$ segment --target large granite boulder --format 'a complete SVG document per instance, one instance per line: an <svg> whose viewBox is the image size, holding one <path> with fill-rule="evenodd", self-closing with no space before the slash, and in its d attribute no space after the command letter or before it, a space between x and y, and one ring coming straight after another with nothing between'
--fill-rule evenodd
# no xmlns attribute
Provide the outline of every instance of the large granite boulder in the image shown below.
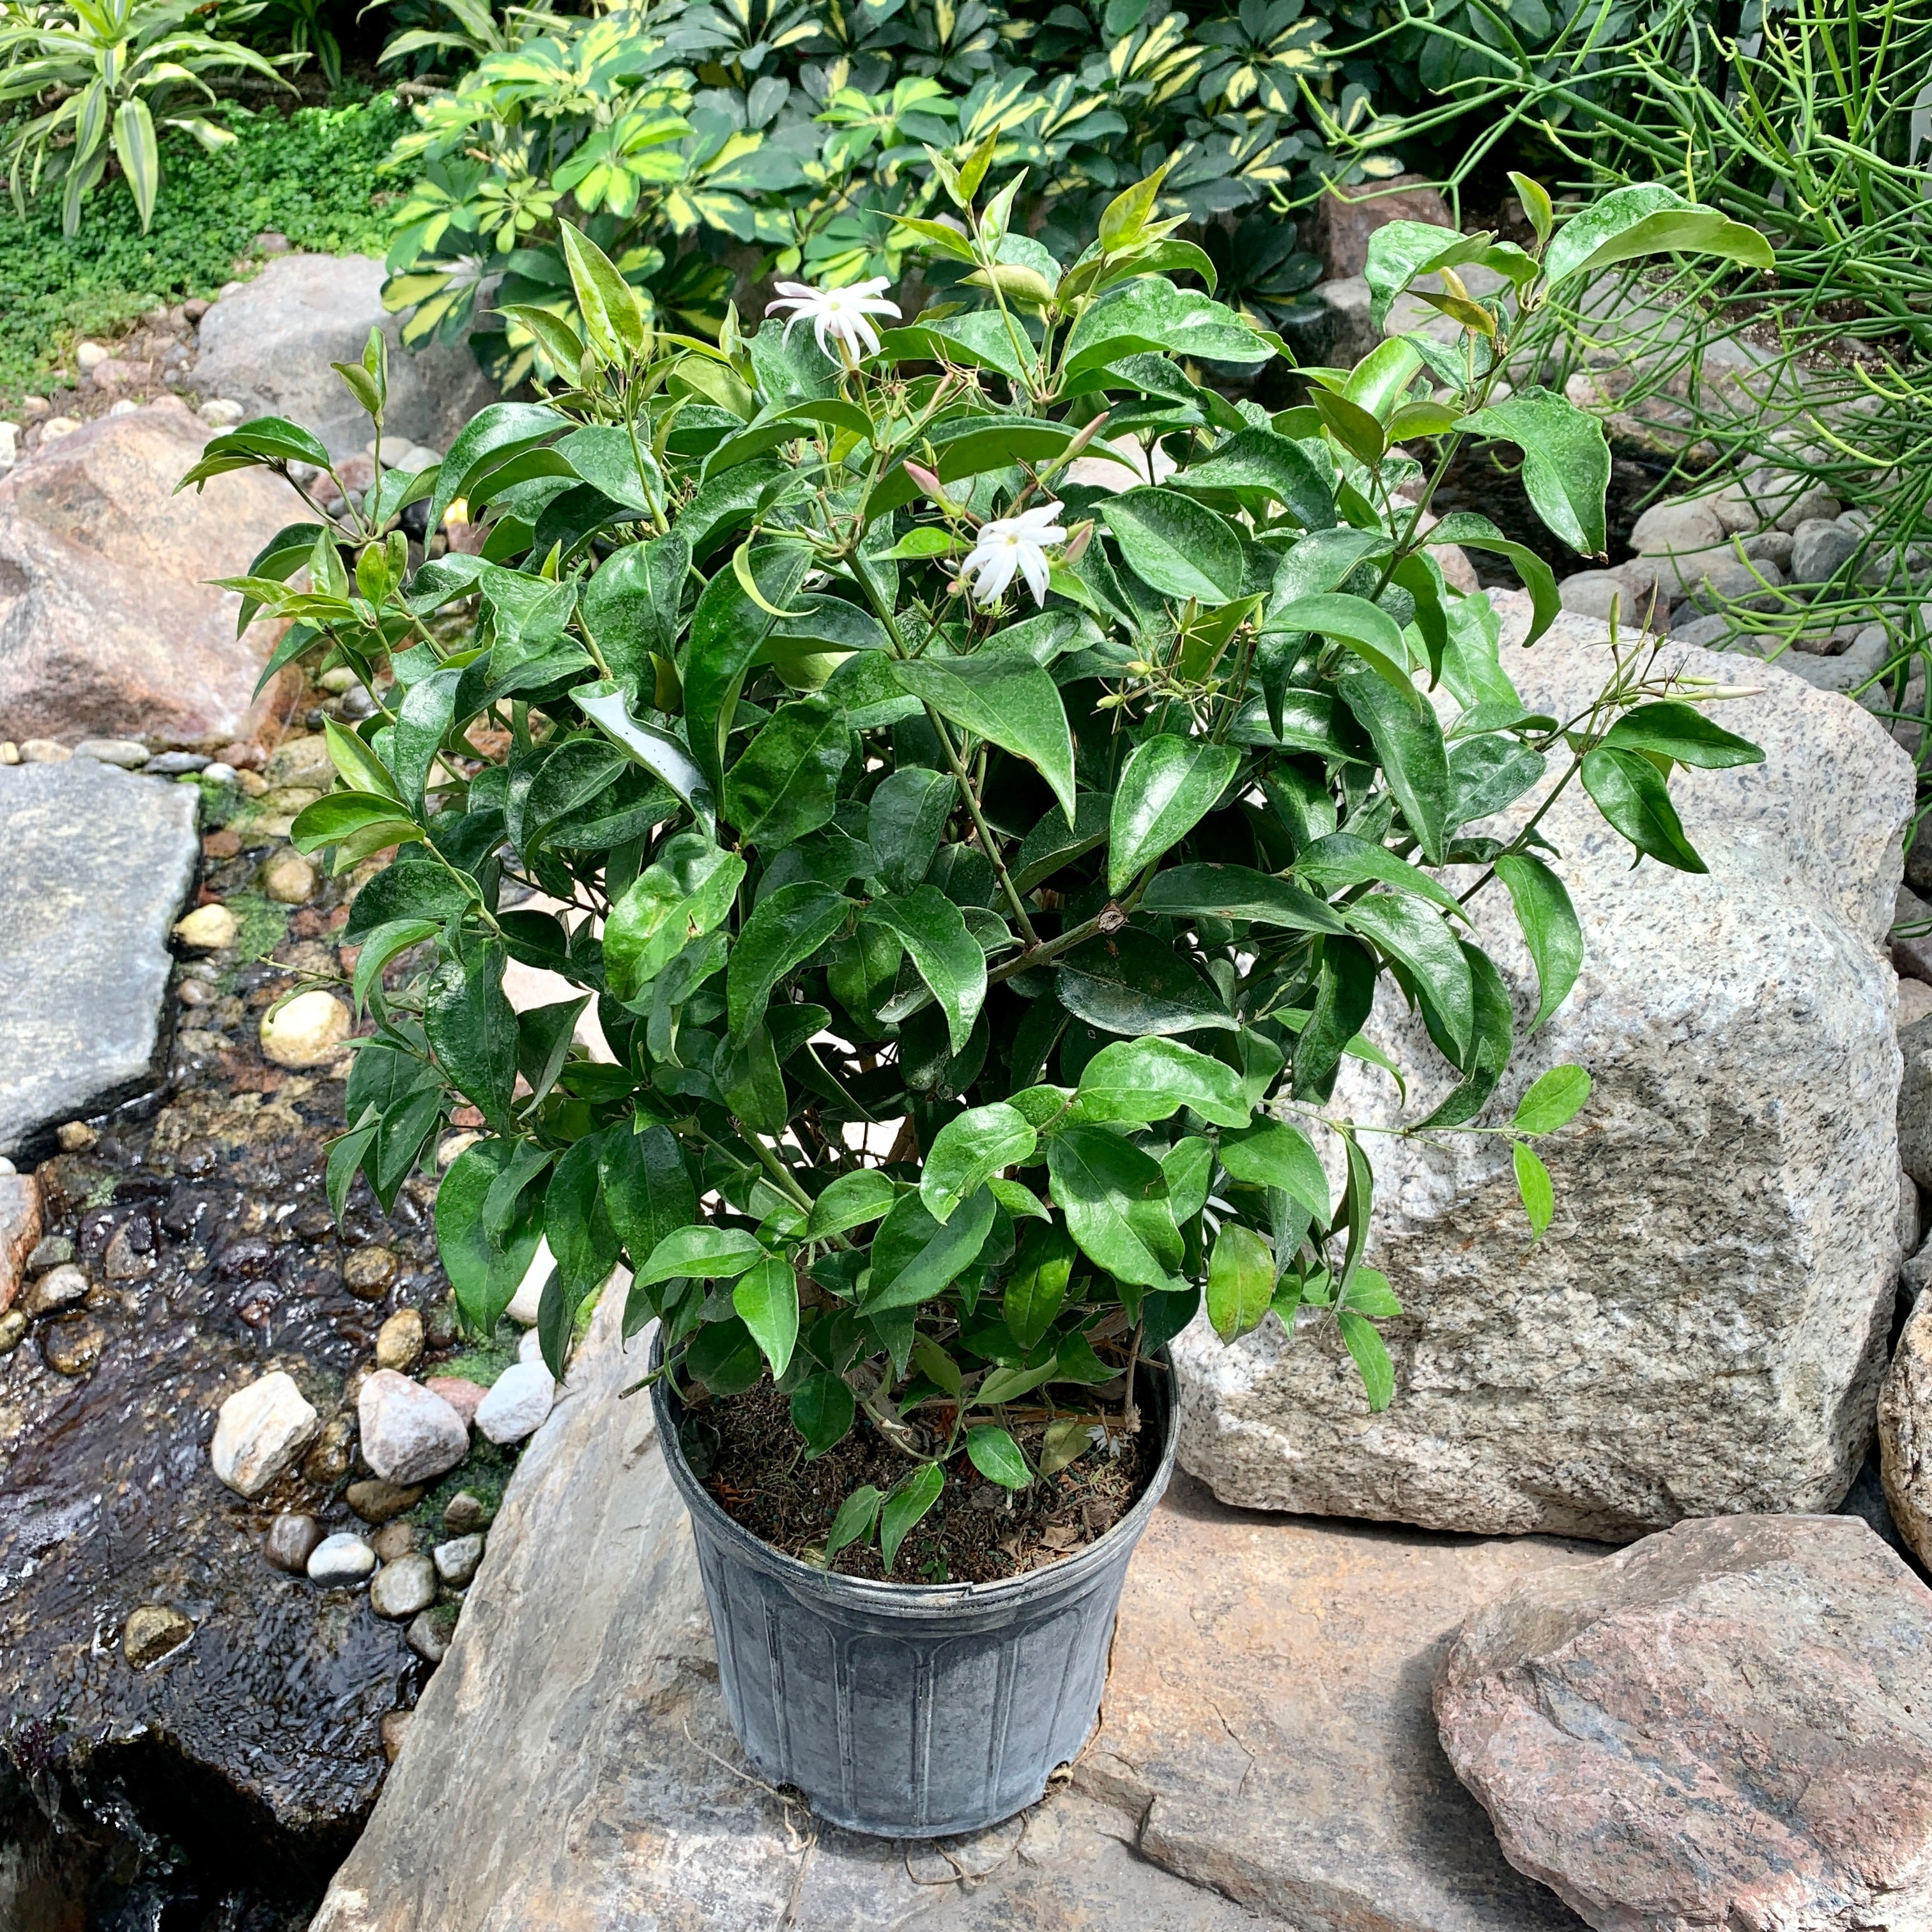
<svg viewBox="0 0 1932 1932"><path fill-rule="evenodd" d="M1786 1516L1690 1521L1588 1567L1541 1571L1491 1601L1465 1624L1437 1676L1434 1697L1444 1747L1459 1776L1484 1804L1510 1863L1549 1886L1601 1932L1694 1932L1694 1928L1840 1932L1932 1924L1932 1594L1863 1524L1844 1516Z"/></svg>
<svg viewBox="0 0 1932 1932"><path fill-rule="evenodd" d="M128 414L100 418L32 454L0 481L0 739L130 737L210 749L254 730L268 714L253 692L274 636L267 626L237 638L238 596L212 588L208 579L241 574L277 530L308 514L288 486L262 472L230 472L199 492L174 493L212 433L171 395Z"/></svg>
<svg viewBox="0 0 1932 1932"><path fill-rule="evenodd" d="M90 1115L140 1090L153 1076L161 1042L163 1000L172 968L167 933L192 885L200 856L194 788L128 773L88 758L0 770L0 976L9 989L0 1018L0 1155L40 1153L59 1124Z"/></svg>
<svg viewBox="0 0 1932 1932"><path fill-rule="evenodd" d="M1574 790L1543 821L1587 936L1588 958L1566 1006L1525 1042L1535 981L1504 896L1492 887L1472 904L1480 935L1513 992L1520 1058L1484 1119L1506 1120L1524 1088L1552 1064L1580 1062L1596 1084L1578 1121L1544 1145L1558 1202L1555 1225L1532 1246L1502 1138L1452 1135L1443 1143L1367 1136L1378 1188L1373 1251L1408 1311L1383 1327L1396 1369L1394 1404L1373 1416L1331 1325L1309 1316L1292 1336L1274 1319L1228 1350L1202 1324L1179 1340L1183 1462L1229 1502L1490 1532L1540 1530L1622 1540L1690 1515L1830 1508L1846 1492L1869 1442L1898 1264L1895 979L1885 951L1913 788L1909 761L1862 710L1768 667L1673 645L1662 662L1756 693L1725 703L1723 721L1764 746L1763 766L1678 775L1672 795L1710 872L1695 877L1642 864ZM1368 1124L1422 1119L1454 1080L1396 999L1384 998L1370 1029L1414 1073L1406 1116L1387 1076L1350 1062L1334 1110ZM1610 664L1603 626L1568 615L1529 652L1506 650L1508 666L1532 707L1570 716L1595 692ZM1504 598L1507 636L1524 634L1526 599Z"/></svg>
<svg viewBox="0 0 1932 1932"><path fill-rule="evenodd" d="M330 364L360 362L371 327L381 328L389 340L390 399L385 415L385 437L412 441L442 452L472 416L498 397L465 345L433 346L415 355L400 346L400 316L385 310L381 297L386 271L372 257L291 254L272 260L256 278L213 305L200 323L198 359L188 380L198 395L236 400L248 416L274 415L291 418L314 431L337 458L363 448L372 434L370 424Z"/></svg>
<svg viewBox="0 0 1932 1932"><path fill-rule="evenodd" d="M1462 1616L1510 1583L1591 1560L1580 1546L1540 1539L1486 1543L1360 1527L1274 1522L1223 1508L1181 1477L1156 1511L1129 1573L1099 1729L1072 1777L1023 1819L935 1850L844 1834L750 1777L721 1706L715 1650L687 1520L658 1450L649 1400L619 1393L636 1379L645 1340L620 1347L621 1295L605 1295L556 1408L532 1440L508 1486L447 1656L423 1694L370 1826L332 1883L311 1932L493 1932L512 1927L650 1926L666 1932L1568 1932L1576 1922L1553 1896L1513 1871L1441 1752L1429 1706L1430 1677Z"/></svg>

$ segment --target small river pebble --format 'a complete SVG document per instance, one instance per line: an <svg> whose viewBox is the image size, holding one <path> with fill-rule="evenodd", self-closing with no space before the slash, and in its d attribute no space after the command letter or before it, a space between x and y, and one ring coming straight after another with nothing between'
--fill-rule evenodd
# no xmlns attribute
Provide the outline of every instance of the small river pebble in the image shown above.
<svg viewBox="0 0 1932 1932"><path fill-rule="evenodd" d="M420 1501L424 1491L418 1486L394 1484L373 1479L351 1483L344 1495L351 1510L366 1522L384 1523L412 1508Z"/></svg>
<svg viewBox="0 0 1932 1932"><path fill-rule="evenodd" d="M409 1619L429 1606L436 1599L436 1578L434 1566L428 1556L412 1553L383 1566L370 1586L370 1606L376 1615L392 1620Z"/></svg>
<svg viewBox="0 0 1932 1932"><path fill-rule="evenodd" d="M193 1635L195 1626L188 1617L170 1606L152 1604L140 1605L130 1614L123 1630L123 1652L131 1665L140 1669L155 1662L179 1647Z"/></svg>
<svg viewBox="0 0 1932 1932"><path fill-rule="evenodd" d="M323 1585L350 1584L361 1581L376 1568L376 1558L372 1547L359 1537L347 1533L336 1533L325 1538L315 1549L308 1559L308 1574L311 1580Z"/></svg>
<svg viewBox="0 0 1932 1932"><path fill-rule="evenodd" d="M457 1606L453 1604L438 1605L416 1616L409 1627L406 1639L411 1648L433 1666L442 1662L454 1630L457 1618Z"/></svg>
<svg viewBox="0 0 1932 1932"><path fill-rule="evenodd" d="M292 1574L306 1574L309 1560L325 1537L322 1526L314 1516L295 1512L286 1512L278 1515L271 1526L263 1544L266 1559L273 1567Z"/></svg>
<svg viewBox="0 0 1932 1932"><path fill-rule="evenodd" d="M413 1525L404 1520L398 1519L381 1526L370 1540L379 1558L386 1564L416 1552L416 1532Z"/></svg>
<svg viewBox="0 0 1932 1932"><path fill-rule="evenodd" d="M453 1588L464 1588L472 1580L484 1553L484 1540L481 1534L472 1534L436 1545L431 1553L438 1575L444 1583Z"/></svg>
<svg viewBox="0 0 1932 1932"><path fill-rule="evenodd" d="M378 1367L406 1373L414 1368L423 1355L424 1346L424 1324L420 1312L412 1307L398 1310L382 1323L376 1340L375 1357Z"/></svg>
<svg viewBox="0 0 1932 1932"><path fill-rule="evenodd" d="M100 1324L86 1316L64 1318L47 1325L41 1332L41 1352L48 1366L62 1375L76 1377L86 1374L96 1365L106 1345L106 1336Z"/></svg>
<svg viewBox="0 0 1932 1932"><path fill-rule="evenodd" d="M502 1445L521 1442L536 1431L548 1416L554 1402L555 1383L543 1364L520 1362L503 1371L477 1411L476 1426L490 1442Z"/></svg>

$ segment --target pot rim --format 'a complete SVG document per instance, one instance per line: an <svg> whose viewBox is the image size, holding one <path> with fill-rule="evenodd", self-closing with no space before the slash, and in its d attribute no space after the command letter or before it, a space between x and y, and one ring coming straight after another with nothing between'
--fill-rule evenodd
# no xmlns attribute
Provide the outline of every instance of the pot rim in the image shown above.
<svg viewBox="0 0 1932 1932"><path fill-rule="evenodd" d="M694 1474L686 1460L674 1415L670 1378L661 1376L651 1386L656 1430L668 1466L689 1511L703 1514L707 1533L729 1546L736 1556L776 1574L803 1590L876 1613L910 1615L956 1609L992 1609L1078 1588L1110 1567L1138 1542L1171 1479L1178 1440L1178 1404L1169 1352L1165 1344L1142 1358L1144 1365L1161 1368L1168 1379L1159 1407L1165 1438L1161 1456L1146 1488L1130 1509L1098 1539L1050 1567L996 1581L940 1584L902 1583L851 1576L809 1564L770 1544L728 1515ZM661 1327L653 1323L646 1366L654 1372L664 1358Z"/></svg>

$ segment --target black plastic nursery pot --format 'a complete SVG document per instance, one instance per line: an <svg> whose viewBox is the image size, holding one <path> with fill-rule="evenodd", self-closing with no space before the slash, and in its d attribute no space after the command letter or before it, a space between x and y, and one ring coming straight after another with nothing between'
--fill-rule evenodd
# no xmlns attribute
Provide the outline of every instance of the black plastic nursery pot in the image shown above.
<svg viewBox="0 0 1932 1932"><path fill-rule="evenodd" d="M1102 1690L1119 1599L1130 1559L1171 1476L1177 1430L1171 1372L1162 1351L1144 1381L1143 1423L1161 1431L1162 1454L1152 1481L1125 1516L1096 1542L1042 1569L994 1583L928 1586L874 1582L826 1571L777 1551L728 1516L686 1462L680 1436L682 1406L667 1376L652 1384L659 1441L693 1525L728 1717L746 1754L760 1777L802 1791L818 1815L848 1830L886 1837L936 1837L970 1832L1004 1820L1040 1799L1052 1771L1076 1757L1091 1733ZM653 1341L651 1367L660 1362L662 1342Z"/></svg>

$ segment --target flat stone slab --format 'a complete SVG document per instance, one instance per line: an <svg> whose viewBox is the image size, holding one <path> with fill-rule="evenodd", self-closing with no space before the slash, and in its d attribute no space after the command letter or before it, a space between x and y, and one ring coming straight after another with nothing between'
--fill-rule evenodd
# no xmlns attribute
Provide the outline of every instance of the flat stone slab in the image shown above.
<svg viewBox="0 0 1932 1932"><path fill-rule="evenodd" d="M90 1115L140 1090L148 1082L159 1045L162 1004L171 967L166 935L193 884L200 854L194 788L137 776L89 759L0 768L0 979L8 988L0 1021L0 1154L42 1153L55 1126Z"/></svg>
<svg viewBox="0 0 1932 1932"><path fill-rule="evenodd" d="M619 1350L613 1295L511 1484L448 1656L423 1695L368 1830L334 1880L312 1932L501 1932L647 1927L657 1932L856 1932L900 1927L922 1932L1234 1932L1261 1924L1304 1932L1541 1932L1578 1923L1551 1894L1513 1871L1436 1744L1429 1684L1456 1626L1478 1604L1538 1570L1588 1562L1596 1552L1548 1539L1490 1541L1243 1514L1178 1478L1131 1569L1100 1730L1069 1780L1022 1820L938 1846L874 1840L838 1832L748 1775L721 1706L713 1644L685 1514L670 1484L646 1399L616 1395L640 1372L644 1342Z"/></svg>

